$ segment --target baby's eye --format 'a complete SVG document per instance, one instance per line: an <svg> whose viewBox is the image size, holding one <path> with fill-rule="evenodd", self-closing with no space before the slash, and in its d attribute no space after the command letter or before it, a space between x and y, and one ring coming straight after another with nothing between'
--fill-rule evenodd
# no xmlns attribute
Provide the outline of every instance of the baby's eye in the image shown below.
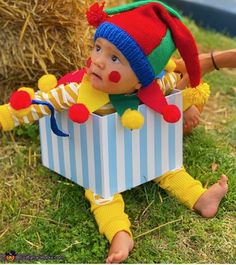
<svg viewBox="0 0 236 265"><path fill-rule="evenodd" d="M95 46L95 49L98 53L101 49L101 48L97 43Z"/></svg>
<svg viewBox="0 0 236 265"><path fill-rule="evenodd" d="M111 60L112 58L112 61L116 63L120 62L119 58L117 56L113 55L112 54Z"/></svg>

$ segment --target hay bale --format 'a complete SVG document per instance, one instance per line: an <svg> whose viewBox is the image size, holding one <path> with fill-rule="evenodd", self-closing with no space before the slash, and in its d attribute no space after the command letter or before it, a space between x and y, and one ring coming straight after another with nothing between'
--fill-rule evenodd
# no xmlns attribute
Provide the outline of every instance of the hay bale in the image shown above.
<svg viewBox="0 0 236 265"><path fill-rule="evenodd" d="M85 16L85 12L93 0L25 0L20 1L12 0L0 0L0 48L0 96L1 104L9 95L10 91L14 90L23 85L34 86L40 76L45 73L52 73L58 76L83 66L91 48L92 30L88 25ZM121 1L109 0L106 6L110 7L121 3Z"/></svg>

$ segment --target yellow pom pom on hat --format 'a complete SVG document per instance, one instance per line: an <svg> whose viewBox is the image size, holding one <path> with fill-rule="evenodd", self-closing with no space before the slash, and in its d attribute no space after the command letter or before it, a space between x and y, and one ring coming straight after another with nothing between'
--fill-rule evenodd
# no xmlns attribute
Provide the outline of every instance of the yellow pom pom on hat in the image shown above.
<svg viewBox="0 0 236 265"><path fill-rule="evenodd" d="M183 111L184 111L193 105L199 106L204 105L207 101L210 95L210 88L208 84L207 83L203 83L194 88L188 88L184 89L182 93L183 97Z"/></svg>

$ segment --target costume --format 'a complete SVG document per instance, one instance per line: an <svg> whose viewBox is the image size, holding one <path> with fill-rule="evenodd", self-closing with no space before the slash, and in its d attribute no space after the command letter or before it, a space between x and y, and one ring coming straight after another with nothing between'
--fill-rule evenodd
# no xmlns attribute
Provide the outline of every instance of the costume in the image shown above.
<svg viewBox="0 0 236 265"><path fill-rule="evenodd" d="M122 124L129 129L137 129L142 127L142 119L137 112L131 112L137 110L139 103L145 104L155 111L161 114L166 122L174 123L180 119L182 112L174 105L168 105L161 87L162 82L156 82L156 77L169 68L170 58L177 47L185 63L189 76L192 88L189 88L188 98L184 105L188 107L192 104L204 103L209 95L209 90L206 84L200 84L200 69L196 44L189 30L183 25L177 12L159 1L151 1L147 0L128 4L120 7L103 11L104 3L100 6L96 3L90 7L87 13L88 22L97 28L94 39L104 38L113 45L125 56L142 87L128 100L125 94L118 95L108 94L92 89L85 73L81 75L82 82L73 83L70 75L69 83L65 82L61 84L47 93L42 91L34 93L28 88L23 88L10 98L10 103L0 107L0 122L4 130L9 130L22 123L27 123L36 120L42 116L49 114L48 107L53 115L54 109L58 111L69 108L69 117L75 122L81 123L86 122L90 113L97 111L103 106L110 102L121 117ZM109 201L101 199L89 191L86 191L86 196L91 204L91 208L99 227L99 231L104 234L110 242L118 231L125 230L131 235L129 218L124 212L124 203L121 195L117 194ZM200 183L187 174L183 168L172 172L168 172L155 181L167 191L171 193L190 208L192 207L205 190ZM61 136L68 136L57 128L55 120L51 114L51 126L54 132ZM119 72L114 72L110 77L111 82L119 82ZM135 119L127 119L127 111L135 115ZM138 124L132 124L131 120L139 120ZM57 82L52 82L54 87Z"/></svg>
<svg viewBox="0 0 236 265"><path fill-rule="evenodd" d="M85 194L91 205L91 210L94 215L99 228L100 233L105 235L110 243L116 233L123 230L132 235L130 228L130 222L127 215L124 211L124 202L121 194L114 195L111 200L103 199L86 189ZM193 179L184 169L168 172L159 178L153 181L175 197L181 202L191 209L200 196L207 190L201 186L200 182ZM35 100L45 101L49 103L58 111L66 110L76 102L81 84L75 83L70 83L67 85L61 85L47 92L40 90L35 93L34 96ZM19 125L25 123L31 123L46 115L50 115L50 112L47 106L35 105L34 104L30 106L30 111L25 113L14 111L9 104L6 104L0 107L0 122L4 130L10 130ZM176 86L176 84L179 80L179 75L173 72L168 72L161 78L156 80L164 94L169 94ZM103 115L113 112L114 110L111 105L97 111L97 114ZM29 92L29 88L25 89Z"/></svg>

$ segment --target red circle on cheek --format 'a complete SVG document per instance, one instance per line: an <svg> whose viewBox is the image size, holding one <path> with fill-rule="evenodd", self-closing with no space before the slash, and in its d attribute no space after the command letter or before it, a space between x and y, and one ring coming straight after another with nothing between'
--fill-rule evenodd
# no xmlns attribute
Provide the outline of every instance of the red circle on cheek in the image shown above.
<svg viewBox="0 0 236 265"><path fill-rule="evenodd" d="M109 80L112 82L116 83L120 81L121 77L120 73L117 71L112 71L109 75Z"/></svg>

